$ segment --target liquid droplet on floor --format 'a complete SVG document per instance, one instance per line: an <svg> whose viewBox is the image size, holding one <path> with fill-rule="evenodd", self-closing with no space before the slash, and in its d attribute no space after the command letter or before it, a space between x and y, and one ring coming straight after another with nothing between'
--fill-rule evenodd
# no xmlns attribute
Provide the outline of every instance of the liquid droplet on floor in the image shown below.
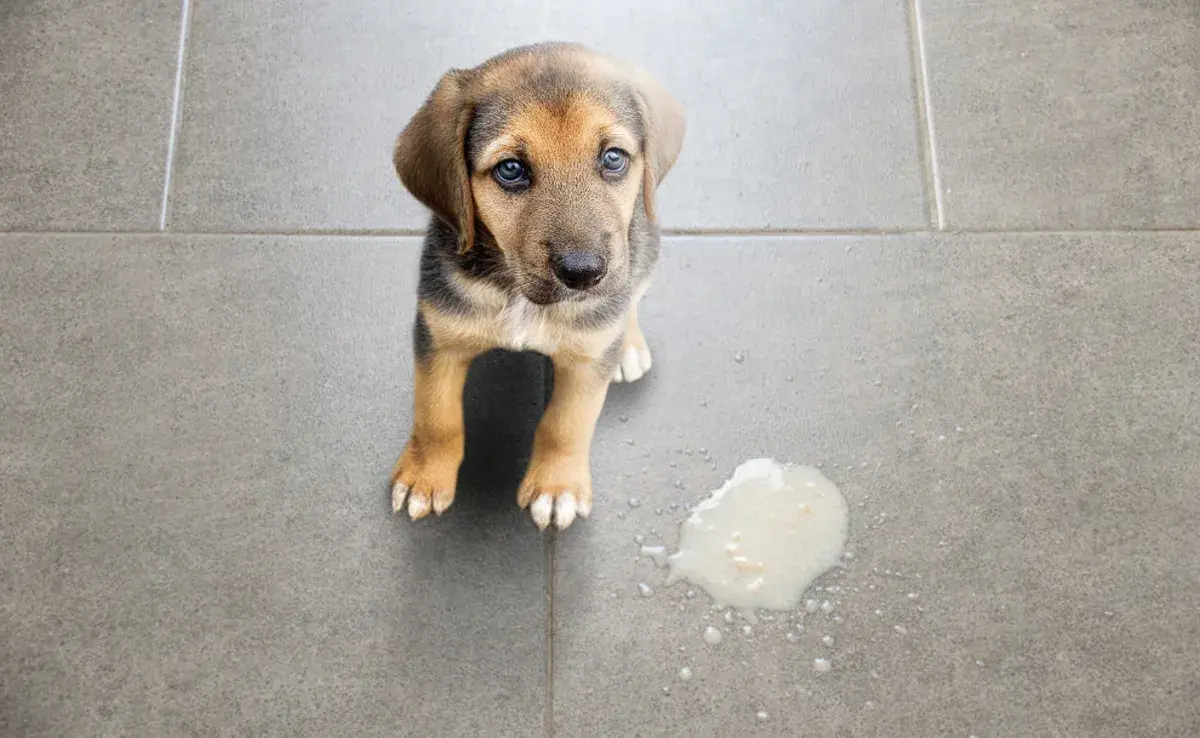
<svg viewBox="0 0 1200 738"><path fill-rule="evenodd" d="M628 502L629 508L638 508L643 504L641 500L637 498L629 498Z"/></svg>
<svg viewBox="0 0 1200 738"><path fill-rule="evenodd" d="M639 555L651 559L657 567L664 568L667 564L667 552L664 546L658 545L642 545L639 551Z"/></svg>
<svg viewBox="0 0 1200 738"><path fill-rule="evenodd" d="M710 645L718 645L723 639L723 634L719 629L713 626L709 626L704 630L703 638L706 643Z"/></svg>
<svg viewBox="0 0 1200 738"><path fill-rule="evenodd" d="M770 714L766 711L759 711L756 713L756 717L759 722L767 722L770 718Z"/></svg>
<svg viewBox="0 0 1200 738"><path fill-rule="evenodd" d="M898 624L894 626L894 631L900 635L907 635L907 629L902 625Z"/></svg>
<svg viewBox="0 0 1200 738"><path fill-rule="evenodd" d="M639 583L638 587L640 594L644 597L649 597L653 596L654 592L652 587L645 583Z"/></svg>
<svg viewBox="0 0 1200 738"><path fill-rule="evenodd" d="M827 635L822 638L822 642L825 646L829 647L833 646L835 642L833 636Z"/></svg>
<svg viewBox="0 0 1200 738"><path fill-rule="evenodd" d="M736 363L740 363L744 362L745 356L739 352L734 354L734 360Z"/></svg>
<svg viewBox="0 0 1200 738"><path fill-rule="evenodd" d="M678 673L679 679L683 681L689 681L693 678L693 674L692 670L688 667L682 667Z"/></svg>
<svg viewBox="0 0 1200 738"><path fill-rule="evenodd" d="M818 673L828 673L831 669L831 663L829 659L821 658L815 658L813 662L814 671Z"/></svg>

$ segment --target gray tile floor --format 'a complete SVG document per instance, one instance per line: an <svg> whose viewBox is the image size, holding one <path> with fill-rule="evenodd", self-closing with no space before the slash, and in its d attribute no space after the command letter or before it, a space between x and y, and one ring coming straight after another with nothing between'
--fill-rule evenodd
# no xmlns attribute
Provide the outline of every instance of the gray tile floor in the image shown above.
<svg viewBox="0 0 1200 738"><path fill-rule="evenodd" d="M1200 8L1193 2L921 2L581 3L570 12L541 2L391 6L365 2L141 3L26 0L0 5L0 658L0 736L490 736L494 735L1193 736L1200 732L1200 99ZM445 67L471 65L508 45L548 38L578 39L645 63L690 109L689 141L659 205L669 230L660 278L642 310L656 366L641 384L613 389L593 448L598 500L592 519L543 539L511 503L546 386L539 357L497 354L477 364L468 386L468 454L453 512L415 525L389 515L385 481L411 421L409 336L421 211L394 179L387 154L393 137ZM685 510L747 458L764 455L823 466L851 501L851 563L819 582L835 613L810 615L799 643L784 639L785 616L743 632L637 556L637 535L672 545ZM698 637L709 623L730 631L717 648ZM831 657L832 672L813 673L814 656Z"/></svg>

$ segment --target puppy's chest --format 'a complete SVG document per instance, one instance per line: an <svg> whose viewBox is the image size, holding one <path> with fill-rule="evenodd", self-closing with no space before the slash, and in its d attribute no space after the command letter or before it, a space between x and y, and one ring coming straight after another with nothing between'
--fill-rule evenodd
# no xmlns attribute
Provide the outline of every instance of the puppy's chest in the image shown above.
<svg viewBox="0 0 1200 738"><path fill-rule="evenodd" d="M548 354L555 353L566 337L563 328L555 319L551 311L542 308L522 297L514 297L492 319L492 330L494 339L501 347L516 351L530 350Z"/></svg>

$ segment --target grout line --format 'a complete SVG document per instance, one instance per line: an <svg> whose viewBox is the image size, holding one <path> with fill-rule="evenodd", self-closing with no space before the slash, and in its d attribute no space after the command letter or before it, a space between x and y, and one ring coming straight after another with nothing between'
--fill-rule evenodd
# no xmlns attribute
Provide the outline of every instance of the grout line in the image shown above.
<svg viewBox="0 0 1200 738"><path fill-rule="evenodd" d="M547 736L552 737L554 733L554 677L553 668L555 619L554 606L554 592L556 540L557 536L554 526L552 525L546 538L546 571L547 575L546 590L547 615L546 642L546 671L544 728ZM550 401L552 395L554 378L552 361L548 358L544 360L543 377L543 411Z"/></svg>
<svg viewBox="0 0 1200 738"><path fill-rule="evenodd" d="M554 650L554 599L553 594L555 573L554 568L556 537L554 526L551 526L546 541L547 581L546 594L547 610L546 659L545 712L544 716L545 730L547 736L554 736L554 676L553 672Z"/></svg>
<svg viewBox="0 0 1200 738"><path fill-rule="evenodd" d="M928 228L799 228L795 229L783 228L683 228L661 229L661 235L667 237L693 236L712 237L800 235L807 236L825 236L829 235L848 236L866 236L899 235L930 232Z"/></svg>
<svg viewBox="0 0 1200 738"><path fill-rule="evenodd" d="M181 21L177 58L169 136L158 231L166 231L168 218L174 160L177 148L177 142L181 121L182 93L187 39L190 22L190 0L182 0Z"/></svg>
<svg viewBox="0 0 1200 738"><path fill-rule="evenodd" d="M933 180L927 132L927 122L924 103L925 91L922 80L920 52L917 37L915 0L908 0L905 4L908 29L909 80L913 96L913 113L915 124L915 142L919 157L920 175L926 226L931 229L936 228L937 220L935 186Z"/></svg>
<svg viewBox="0 0 1200 738"><path fill-rule="evenodd" d="M760 236L872 236L932 233L928 228L685 228L663 229L659 232L665 237L698 236L707 237ZM327 237L348 238L423 238L426 234L426 229L304 229L284 230L204 231L172 230L168 235L212 238L216 237L271 238L291 237L318 238ZM79 230L18 231L0 231L0 235L105 236L148 236L163 235L163 231L157 230Z"/></svg>
<svg viewBox="0 0 1200 738"><path fill-rule="evenodd" d="M1167 227L1130 227L1079 229L1059 229L1040 227L1008 227L948 228L938 231L927 228L881 229L852 228L804 229L670 229L661 231L665 238L715 239L720 238L838 238L883 238L928 235L957 236L988 235L1078 235L1096 236L1151 234L1200 234L1200 227ZM86 230L50 230L44 231L0 230L0 237L145 237L244 238L334 238L352 240L391 238L416 238L424 236L424 230L350 230L242 231L181 231L137 230L124 231Z"/></svg>
<svg viewBox="0 0 1200 738"><path fill-rule="evenodd" d="M946 231L945 210L936 141L934 120L931 96L931 86L921 8L921 0L910 0L909 9L911 34L916 46L912 49L918 122L920 128L922 154L926 165L926 192L932 194L932 221L938 231Z"/></svg>

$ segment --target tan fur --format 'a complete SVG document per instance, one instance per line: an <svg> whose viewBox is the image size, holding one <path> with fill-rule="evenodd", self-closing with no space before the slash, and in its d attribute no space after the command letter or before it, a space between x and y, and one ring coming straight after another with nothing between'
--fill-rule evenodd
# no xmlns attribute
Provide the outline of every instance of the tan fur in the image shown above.
<svg viewBox="0 0 1200 738"><path fill-rule="evenodd" d="M593 497L588 453L613 371L611 346L618 341L645 353L648 368L648 346L637 322L637 304L648 285L648 276L631 277L629 235L640 193L651 224L655 221L654 192L674 163L681 145L684 127L682 109L661 86L642 71L580 47L549 46L498 57L474 69L449 71L397 140L394 161L399 176L409 191L456 231L460 252L471 250L482 233L495 241L516 286L513 290L457 272L447 274L458 298L467 300L471 310L442 310L428 300L417 306L431 340L425 356L418 358L414 389L414 425L411 438L393 473L393 501L397 512L405 502L414 519L449 507L464 450L462 391L470 360L489 349L533 350L551 357L555 374L555 390L536 433L532 459L518 493L518 504L531 509L540 528L548 524L551 506L561 528L590 510ZM625 316L595 328L583 328L588 303L538 297L555 278L550 260L555 248L587 241L589 248L605 249L607 281L623 288L612 295L631 295ZM632 101L614 103L622 112L611 110L602 94L583 86L563 96L521 99L526 81L557 69L572 72L562 78L626 83L637 103L637 116L629 112ZM470 164L464 158L474 104L498 91L513 103L498 129ZM533 185L517 195L493 179L492 167L508 158L517 158L533 170ZM604 179L597 167L601 153L612 146L629 153L628 167L620 179ZM622 122L640 119L645 143Z"/></svg>
<svg viewBox="0 0 1200 738"><path fill-rule="evenodd" d="M394 149L393 164L403 183L414 196L439 216L456 225L462 250L470 249L474 240L475 215L465 163L460 156L454 156L451 152L460 151L470 122L464 103L465 94L463 75L453 69L443 77L427 101L398 138Z"/></svg>
<svg viewBox="0 0 1200 738"><path fill-rule="evenodd" d="M557 359L554 364L555 392L536 431L533 452L528 471L518 493L518 505L525 509L540 495L555 497L565 492L573 493L581 505L590 508L593 498L589 460L589 452L595 425L603 406L609 383L609 377L600 375L590 361Z"/></svg>
<svg viewBox="0 0 1200 738"><path fill-rule="evenodd" d="M403 484L408 489L410 510L415 520L431 511L440 514L452 504L455 492L457 473L463 457L465 445L462 396L471 356L463 353L443 352L424 365L417 365L414 383L414 425L409 443L393 471L392 484Z"/></svg>
<svg viewBox="0 0 1200 738"><path fill-rule="evenodd" d="M626 236L643 179L641 158L632 159L628 175L616 187L594 176L595 161L603 143L636 153L638 143L631 132L622 127L610 110L584 93L576 93L563 104L550 107L536 102L521 107L510 119L501 136L485 151L471 180L471 190L478 217L493 235L499 247L511 256L532 278L550 280L548 242L581 229L598 229L611 233L609 263L619 264L628 246ZM515 197L505 192L489 173L492 167L504 159L517 157L519 152L536 174L540 186L527 196ZM589 214L586 224L579 223L579 211Z"/></svg>

